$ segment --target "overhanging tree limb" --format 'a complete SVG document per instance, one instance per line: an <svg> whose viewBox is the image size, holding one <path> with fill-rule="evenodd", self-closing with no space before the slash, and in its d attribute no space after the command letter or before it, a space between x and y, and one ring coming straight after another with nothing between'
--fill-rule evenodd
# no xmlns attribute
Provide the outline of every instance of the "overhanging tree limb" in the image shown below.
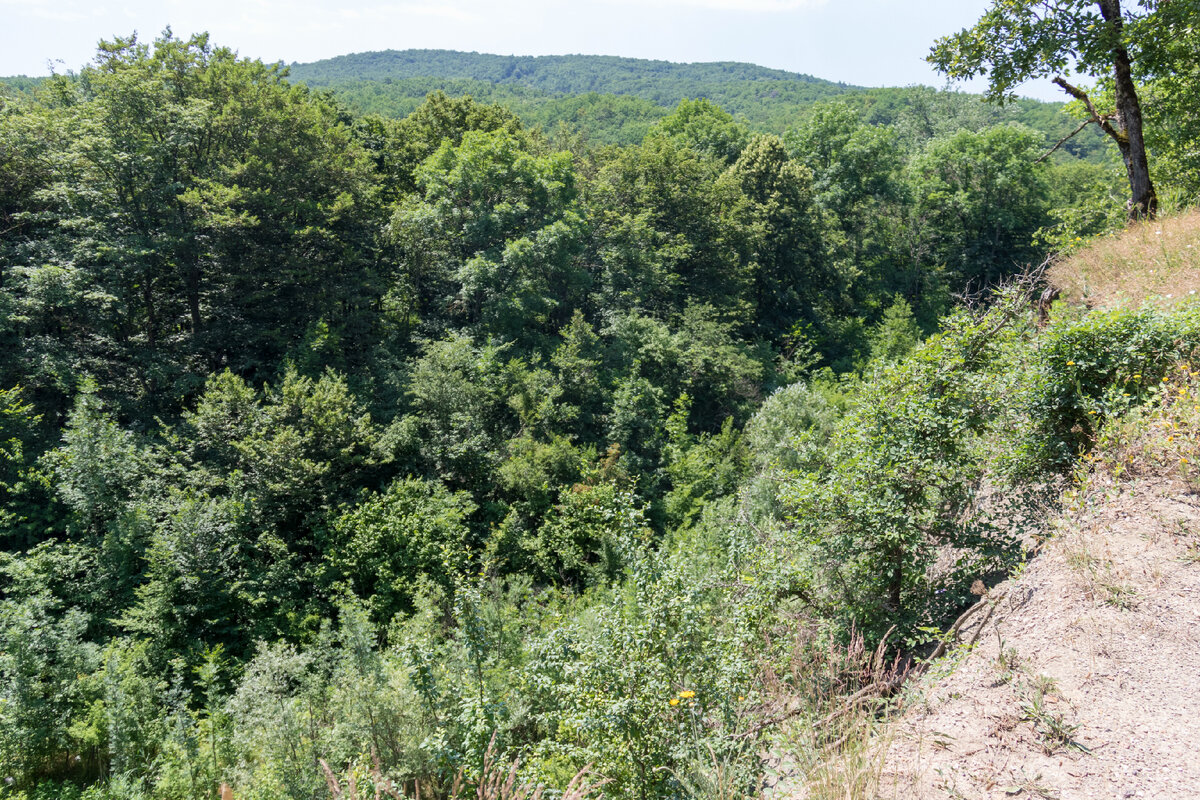
<svg viewBox="0 0 1200 800"><path fill-rule="evenodd" d="M1171 70L1176 64L1149 54L1144 44L1200 17L1200 11L1190 10L1176 14L1176 3L1141 0L1122 9L1121 0L994 0L975 26L937 40L927 60L951 78L965 79L985 74L989 77L988 98L999 103L1015 98L1015 88L1031 78L1049 78L1086 107L1090 116L1118 146L1125 164L1130 186L1129 218L1153 217L1157 210L1157 196L1151 179L1142 128L1142 114L1134 75ZM1101 114L1086 92L1063 79L1069 70L1088 76L1111 80L1115 114ZM1146 61L1135 65L1135 56Z"/></svg>
<svg viewBox="0 0 1200 800"><path fill-rule="evenodd" d="M1068 141L1081 132L1087 125L1091 124L1096 121L1089 118L1081 123L1070 133L1066 136L1062 138L1048 151L1040 157L1033 163L1040 163L1046 160L1055 152L1059 149Z"/></svg>

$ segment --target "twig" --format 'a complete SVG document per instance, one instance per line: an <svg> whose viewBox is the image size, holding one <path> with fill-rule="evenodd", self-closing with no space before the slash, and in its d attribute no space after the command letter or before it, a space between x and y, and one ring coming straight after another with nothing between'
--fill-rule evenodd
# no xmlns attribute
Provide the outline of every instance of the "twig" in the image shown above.
<svg viewBox="0 0 1200 800"><path fill-rule="evenodd" d="M1040 163L1046 160L1064 144L1082 131L1088 125L1097 120L1090 118L1083 122L1069 134L1058 141L1052 148L1039 158L1032 163Z"/></svg>
<svg viewBox="0 0 1200 800"><path fill-rule="evenodd" d="M956 638L960 630L975 613L986 606L990 606L988 613L969 644L973 645L977 640L983 628L990 619L996 606L1006 596L1007 592L993 596L985 597L965 611L948 630L935 650L915 671L923 674L929 663L942 656L948 648L948 644Z"/></svg>

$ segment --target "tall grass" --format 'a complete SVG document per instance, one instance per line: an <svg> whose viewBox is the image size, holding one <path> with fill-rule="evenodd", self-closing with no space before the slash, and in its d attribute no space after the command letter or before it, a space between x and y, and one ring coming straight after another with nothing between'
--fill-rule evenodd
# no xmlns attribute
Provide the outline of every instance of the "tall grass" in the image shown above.
<svg viewBox="0 0 1200 800"><path fill-rule="evenodd" d="M1187 298L1200 297L1200 210L1193 209L1174 216L1132 224L1128 229L1114 235L1100 237L1084 244L1050 268L1047 274L1048 280L1061 290L1065 299L1095 307L1138 306L1148 301L1167 307Z"/></svg>
<svg viewBox="0 0 1200 800"><path fill-rule="evenodd" d="M446 800L543 800L545 787L532 785L521 781L519 777L519 760L506 765L496 754L494 734L485 755L482 772L475 781L466 779L462 770L456 776ZM377 763L363 774L352 767L345 775L346 782L343 787L342 777L333 771L323 758L319 762L331 795L336 800L418 800L422 797L420 783L414 783L411 795L405 786L398 787L383 775ZM586 767L575 775L562 793L555 796L563 800L590 800L607 781L592 781L590 767Z"/></svg>
<svg viewBox="0 0 1200 800"><path fill-rule="evenodd" d="M866 651L862 635L852 632L847 645L798 641L787 682L801 705L790 712L795 718L777 737L775 750L791 767L799 794L809 800L875 800L886 752L886 727L887 695L902 683L905 673L900 661L885 661L884 642L873 652Z"/></svg>

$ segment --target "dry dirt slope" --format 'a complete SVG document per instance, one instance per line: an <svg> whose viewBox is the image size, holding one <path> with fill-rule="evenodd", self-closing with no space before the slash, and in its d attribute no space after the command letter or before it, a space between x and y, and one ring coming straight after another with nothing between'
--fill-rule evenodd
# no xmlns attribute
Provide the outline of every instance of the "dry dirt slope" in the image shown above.
<svg viewBox="0 0 1200 800"><path fill-rule="evenodd" d="M1047 523L1052 537L1022 575L992 590L995 612L981 631L967 630L966 641L979 632L978 646L949 659L912 694L912 702L884 735L881 798L912 798L1200 798L1200 498L1199 494L1200 395L1195 365L1186 364L1171 385L1174 401L1104 442L1076 505ZM1152 303L1169 306L1195 298L1200 288L1200 210L1132 227L1121 235L1094 240L1052 268L1048 278L1069 298L1092 307Z"/></svg>
<svg viewBox="0 0 1200 800"><path fill-rule="evenodd" d="M924 687L914 687L910 708L889 728L880 798L1157 798L1183 800L1200 796L1200 499L1176 471L1169 468L1133 479L1096 478L1076 507L1051 524L1056 533L1020 576L990 590L996 608L971 651L957 653L927 676Z"/></svg>

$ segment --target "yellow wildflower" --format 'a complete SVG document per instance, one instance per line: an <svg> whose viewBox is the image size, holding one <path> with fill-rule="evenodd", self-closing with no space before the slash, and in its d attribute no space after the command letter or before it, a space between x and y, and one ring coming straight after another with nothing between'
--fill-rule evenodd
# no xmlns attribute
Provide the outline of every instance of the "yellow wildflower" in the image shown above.
<svg viewBox="0 0 1200 800"><path fill-rule="evenodd" d="M677 698L671 698L669 702L670 706L674 707L678 705L679 703L679 699Z"/></svg>
<svg viewBox="0 0 1200 800"><path fill-rule="evenodd" d="M689 699L695 697L696 693L693 691L687 690L689 691L683 691L679 693L679 697L685 699Z"/></svg>

